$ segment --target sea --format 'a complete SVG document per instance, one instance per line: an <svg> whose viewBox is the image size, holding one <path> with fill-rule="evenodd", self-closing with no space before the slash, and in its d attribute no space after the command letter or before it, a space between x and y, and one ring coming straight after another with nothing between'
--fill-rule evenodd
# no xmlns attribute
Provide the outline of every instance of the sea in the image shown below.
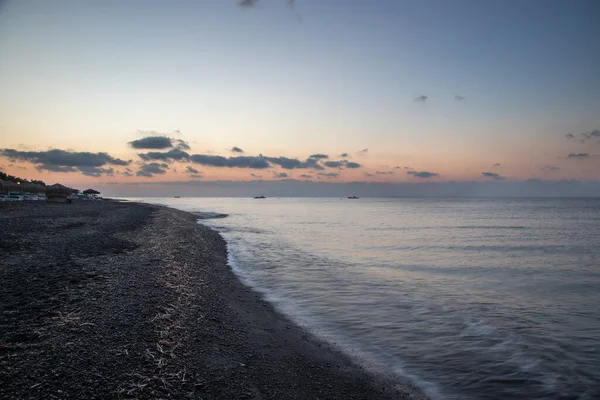
<svg viewBox="0 0 600 400"><path fill-rule="evenodd" d="M200 215L199 222L219 231L228 243L229 265L243 282L263 294L280 312L379 371L416 385L434 399L600 399L600 198L575 199L348 198L145 198L132 200L161 204Z"/></svg>

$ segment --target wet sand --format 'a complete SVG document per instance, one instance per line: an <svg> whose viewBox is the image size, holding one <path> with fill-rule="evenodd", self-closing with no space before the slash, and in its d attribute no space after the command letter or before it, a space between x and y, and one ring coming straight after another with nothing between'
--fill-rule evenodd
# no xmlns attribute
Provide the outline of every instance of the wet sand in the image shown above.
<svg viewBox="0 0 600 400"><path fill-rule="evenodd" d="M198 216L159 206L123 202L103 201L68 204L31 203L27 204L0 203L0 398L168 398L219 399L407 399L426 398L417 389L372 373L333 347L319 340L277 312L255 292L243 285L227 265L227 246L218 233L197 223Z"/></svg>

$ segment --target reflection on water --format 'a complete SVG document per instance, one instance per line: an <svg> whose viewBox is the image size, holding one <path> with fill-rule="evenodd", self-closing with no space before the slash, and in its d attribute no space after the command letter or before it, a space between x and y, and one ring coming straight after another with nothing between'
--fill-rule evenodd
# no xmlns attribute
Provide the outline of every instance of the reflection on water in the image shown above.
<svg viewBox="0 0 600 400"><path fill-rule="evenodd" d="M600 398L600 199L515 199L489 200L441 199L275 199L196 199L144 199L189 211L228 214L227 218L202 220L222 233L228 242L234 269L250 284L262 291L267 299L289 315L386 370L410 379L437 398L529 398Z"/></svg>

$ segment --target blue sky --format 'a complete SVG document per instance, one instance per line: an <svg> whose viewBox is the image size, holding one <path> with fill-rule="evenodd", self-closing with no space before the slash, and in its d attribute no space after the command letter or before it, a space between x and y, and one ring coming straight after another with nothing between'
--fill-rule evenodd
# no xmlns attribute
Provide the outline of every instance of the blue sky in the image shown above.
<svg viewBox="0 0 600 400"><path fill-rule="evenodd" d="M142 162L127 143L144 135L172 135L189 143L192 153L231 156L226 150L236 145L252 156L264 155L304 159L313 153L322 153L334 158L349 152L362 168L339 170L335 181L384 180L395 182L420 180L417 174L374 175L376 171L400 166L437 173L433 180L486 180L482 174L497 164L495 172L507 179L599 179L600 143L567 139L565 133L580 134L600 129L600 50L600 3L593 1L343 1L296 0L293 8L284 0L262 0L247 8L227 0L185 1L44 1L6 1L0 12L0 148L40 152L51 148L82 152L104 152L131 161L134 172ZM31 176L77 183L92 178L75 172L58 174L40 168L26 158L0 161L3 168L15 173L17 164ZM201 165L205 179L248 180L252 170ZM180 180L185 164L170 163L165 174L147 179ZM93 177L97 180L123 182L136 178L117 173ZM271 179L283 171L275 169L262 179ZM368 156L356 152L368 147ZM569 153L589 155L568 158Z"/></svg>

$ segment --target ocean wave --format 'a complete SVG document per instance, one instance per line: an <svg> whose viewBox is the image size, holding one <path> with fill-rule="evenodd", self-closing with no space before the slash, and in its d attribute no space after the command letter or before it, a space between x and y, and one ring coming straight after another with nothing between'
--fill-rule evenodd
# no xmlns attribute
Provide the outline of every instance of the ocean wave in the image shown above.
<svg viewBox="0 0 600 400"><path fill-rule="evenodd" d="M201 219L214 219L225 218L229 216L228 214L219 213L213 212L191 212L195 215Z"/></svg>

